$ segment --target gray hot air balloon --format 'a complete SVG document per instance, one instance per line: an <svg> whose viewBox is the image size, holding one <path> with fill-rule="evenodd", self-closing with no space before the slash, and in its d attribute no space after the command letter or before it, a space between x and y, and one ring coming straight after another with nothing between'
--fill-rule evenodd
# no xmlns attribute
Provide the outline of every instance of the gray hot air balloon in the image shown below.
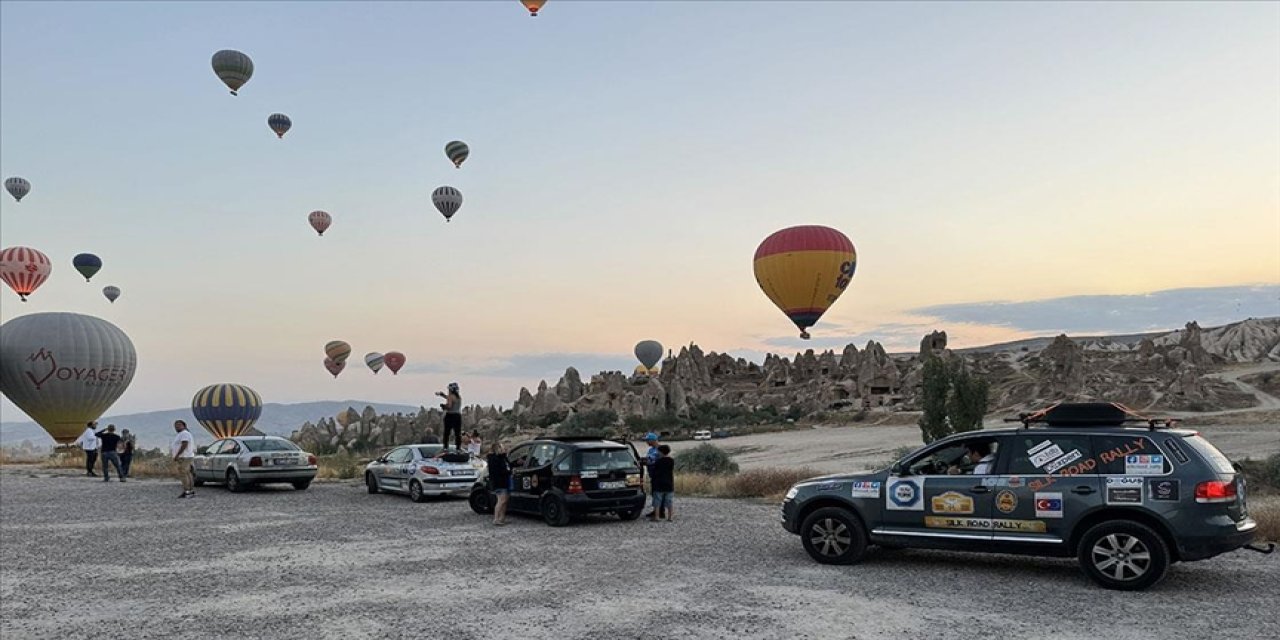
<svg viewBox="0 0 1280 640"><path fill-rule="evenodd" d="M236 50L220 50L214 54L211 61L214 72L225 85L229 88L232 95L238 95L238 91L252 76L254 69L253 63L249 56Z"/></svg>
<svg viewBox="0 0 1280 640"><path fill-rule="evenodd" d="M114 286L105 286L102 291L104 296L112 303L121 295L121 288Z"/></svg>
<svg viewBox="0 0 1280 640"><path fill-rule="evenodd" d="M135 373L137 358L133 343L122 330L111 323L96 317L72 313L55 312L31 314L15 318L0 326L0 392L38 423L60 444L70 444L82 433L87 422L98 419L127 389Z"/></svg>
<svg viewBox="0 0 1280 640"><path fill-rule="evenodd" d="M652 340L645 340L635 344L634 353L637 358L646 368L651 369L657 364L662 357L663 351L663 347L659 342Z"/></svg>
<svg viewBox="0 0 1280 640"><path fill-rule="evenodd" d="M20 177L9 177L4 181L4 185L7 191L14 197L16 201L20 202L22 198L30 192L31 188L30 182Z"/></svg>
<svg viewBox="0 0 1280 640"><path fill-rule="evenodd" d="M454 188L449 186L441 186L434 191L432 195L432 199L435 206L446 219L448 223L461 206L463 201L461 192Z"/></svg>

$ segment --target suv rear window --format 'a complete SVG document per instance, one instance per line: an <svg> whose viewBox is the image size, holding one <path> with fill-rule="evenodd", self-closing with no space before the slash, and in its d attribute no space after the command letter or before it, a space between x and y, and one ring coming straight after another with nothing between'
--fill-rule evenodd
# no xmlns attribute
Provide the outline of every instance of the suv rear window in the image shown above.
<svg viewBox="0 0 1280 640"><path fill-rule="evenodd" d="M639 466L629 449L586 449L580 451L581 464L580 469L602 471L626 469Z"/></svg>
<svg viewBox="0 0 1280 640"><path fill-rule="evenodd" d="M243 444L250 452L269 451L298 451L298 447L289 441L276 439L264 439L262 440L244 440Z"/></svg>
<svg viewBox="0 0 1280 640"><path fill-rule="evenodd" d="M1228 458L1212 444L1202 437L1198 435L1194 435L1183 438L1191 447L1205 459L1216 472L1223 474L1234 474L1235 470L1229 458Z"/></svg>

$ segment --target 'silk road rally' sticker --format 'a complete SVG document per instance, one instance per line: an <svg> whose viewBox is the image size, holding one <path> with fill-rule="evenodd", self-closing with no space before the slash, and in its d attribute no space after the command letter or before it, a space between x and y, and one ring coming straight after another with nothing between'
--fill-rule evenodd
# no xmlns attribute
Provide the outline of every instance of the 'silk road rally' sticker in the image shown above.
<svg viewBox="0 0 1280 640"><path fill-rule="evenodd" d="M929 528L962 529L1004 532L1044 533L1047 529L1045 522L1030 520L993 519L985 518L966 518L931 516L925 516L925 526Z"/></svg>

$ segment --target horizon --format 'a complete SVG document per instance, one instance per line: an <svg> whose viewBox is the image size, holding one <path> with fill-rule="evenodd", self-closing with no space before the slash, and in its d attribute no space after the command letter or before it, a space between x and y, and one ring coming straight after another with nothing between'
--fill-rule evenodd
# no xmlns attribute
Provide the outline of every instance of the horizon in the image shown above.
<svg viewBox="0 0 1280 640"><path fill-rule="evenodd" d="M155 4L0 3L0 177L23 176L33 188L20 204L0 193L3 246L35 246L54 260L52 277L24 303L0 290L0 323L31 312L70 311L103 317L128 332L138 351L137 376L108 414L124 415L183 405L204 385L232 380L254 387L268 404L297 404L335 395L383 403L433 407L432 392L458 379L467 404L510 406L520 390L566 369L631 371L635 342L654 338L673 351L688 343L750 359L875 339L892 352L913 351L929 330L944 330L957 350L1061 333L1128 334L1280 315L1280 5L889 5L858 3L652 3L562 3L532 21L513 3L257 3L247 24L225 3ZM803 341L751 277L751 254L768 233L795 224L826 224L846 233L858 250L858 270L847 290ZM237 48L254 58L255 76L232 98L208 67L213 51ZM334 338L351 342L353 359L336 381L321 367L324 343ZM429 202L432 189L447 184L463 190L464 206L447 225ZM362 354L396 349L409 356L404 371L371 375ZM71 256L86 251L102 256L104 267L88 285L71 270ZM459 170L444 157L444 143L468 141L472 155ZM295 127L279 141L265 123L271 112L288 113ZM333 226L320 238L305 223L317 208L333 214ZM27 416L3 398L0 419L26 422ZM98 293L108 284L124 291L113 305Z"/></svg>

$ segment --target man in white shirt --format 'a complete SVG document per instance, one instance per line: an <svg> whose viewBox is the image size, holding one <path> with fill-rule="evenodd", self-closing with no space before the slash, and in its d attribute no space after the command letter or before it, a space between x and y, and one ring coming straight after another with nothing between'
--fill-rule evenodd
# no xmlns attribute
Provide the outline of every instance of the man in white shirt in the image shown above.
<svg viewBox="0 0 1280 640"><path fill-rule="evenodd" d="M967 454L947 471L949 475L969 474L974 475L989 475L993 472L996 454L992 449L992 441L966 442ZM967 465L973 465L972 470L966 470Z"/></svg>
<svg viewBox="0 0 1280 640"><path fill-rule="evenodd" d="M174 471L181 481L183 491L177 498L186 498L194 495L194 479L192 475L192 462L195 455L194 437L187 429L185 421L181 420L175 420L174 427L176 434L171 445L171 455L174 465Z"/></svg>
<svg viewBox="0 0 1280 640"><path fill-rule="evenodd" d="M86 475L96 477L94 470L94 466L98 457L99 440L95 431L96 421L91 421L86 424L86 429L78 439L73 444L81 447L85 453L86 459Z"/></svg>

